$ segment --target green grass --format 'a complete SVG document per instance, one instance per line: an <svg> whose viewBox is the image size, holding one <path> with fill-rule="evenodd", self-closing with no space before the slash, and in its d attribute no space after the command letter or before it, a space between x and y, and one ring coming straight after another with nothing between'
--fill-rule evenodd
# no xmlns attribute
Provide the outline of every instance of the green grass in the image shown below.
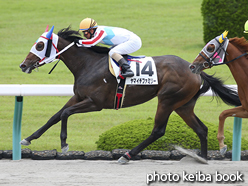
<svg viewBox="0 0 248 186"><path fill-rule="evenodd" d="M18 65L25 59L33 44L45 30L47 24L55 26L55 34L61 29L71 25L72 29L77 30L81 20L86 17L92 17L101 25L117 26L126 28L134 32L140 36L143 42L142 48L132 55L140 55L155 56L171 54L179 56L188 61L192 62L205 44L203 41L202 18L200 11L201 1L197 0L180 0L176 1L172 0L156 0L152 1L142 0L129 0L125 1L115 0L104 1L102 0L94 1L76 0L72 1L60 0L49 1L47 0L40 1L34 0L21 0L17 1L13 0L6 1L0 0L1 7L0 42L0 84L73 84L73 77L62 61L51 75L47 75L54 64L48 64L40 68L38 72L34 72L31 74L22 73ZM100 134L114 126L127 121L135 119L145 119L148 117L154 117L156 110L156 98L146 103L131 108L121 109L117 111L111 110L104 110L100 112L72 115L69 119L68 128L68 142L70 146L70 150L82 150L86 152L92 150L96 149L95 142ZM40 127L55 113L65 104L69 97L31 97L24 97L24 105L22 125L22 138L29 136ZM12 149L12 128L14 104L14 97L8 96L0 96L0 150ZM196 114L202 119L215 124L218 126L218 117L221 112L229 107L224 104L217 104L216 101L211 102L211 98L207 97L203 97L197 103L195 110ZM33 150L60 149L60 123L49 129L40 139L34 140L29 148ZM219 66L206 71L209 75L214 73L226 81L225 84L236 84L231 74L226 66ZM226 127L232 132L233 118L227 119ZM243 124L243 137L247 130L244 119Z"/></svg>

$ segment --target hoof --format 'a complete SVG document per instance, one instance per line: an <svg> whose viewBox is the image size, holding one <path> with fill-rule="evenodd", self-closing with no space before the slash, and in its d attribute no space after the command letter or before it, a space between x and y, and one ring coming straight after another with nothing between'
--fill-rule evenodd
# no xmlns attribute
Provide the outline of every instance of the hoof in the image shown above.
<svg viewBox="0 0 248 186"><path fill-rule="evenodd" d="M199 162L203 164L208 164L208 161L205 159L197 155L196 155L192 157L194 158L194 159Z"/></svg>
<svg viewBox="0 0 248 186"><path fill-rule="evenodd" d="M227 145L224 146L224 147L220 149L220 154L223 155L226 153L227 149Z"/></svg>
<svg viewBox="0 0 248 186"><path fill-rule="evenodd" d="M122 157L119 158L118 161L119 164L126 164L130 161L129 160L122 156Z"/></svg>
<svg viewBox="0 0 248 186"><path fill-rule="evenodd" d="M68 152L69 148L69 145L66 146L61 149L62 150L62 154L66 154L64 153Z"/></svg>
<svg viewBox="0 0 248 186"><path fill-rule="evenodd" d="M207 160L197 155L197 154L190 151L179 146L175 146L175 149L186 155L187 155L194 159L200 163L204 164L208 164Z"/></svg>
<svg viewBox="0 0 248 186"><path fill-rule="evenodd" d="M21 145L28 146L31 144L30 142L24 139L20 142Z"/></svg>

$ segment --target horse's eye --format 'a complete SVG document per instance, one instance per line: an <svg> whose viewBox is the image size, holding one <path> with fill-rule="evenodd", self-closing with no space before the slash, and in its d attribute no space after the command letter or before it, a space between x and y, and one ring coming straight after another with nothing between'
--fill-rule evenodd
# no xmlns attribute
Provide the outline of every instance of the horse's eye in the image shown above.
<svg viewBox="0 0 248 186"><path fill-rule="evenodd" d="M211 53L214 52L215 48L215 46L210 44L210 45L207 46L207 51Z"/></svg>
<svg viewBox="0 0 248 186"><path fill-rule="evenodd" d="M36 45L36 50L38 51L42 51L44 48L44 43L42 42L38 42Z"/></svg>

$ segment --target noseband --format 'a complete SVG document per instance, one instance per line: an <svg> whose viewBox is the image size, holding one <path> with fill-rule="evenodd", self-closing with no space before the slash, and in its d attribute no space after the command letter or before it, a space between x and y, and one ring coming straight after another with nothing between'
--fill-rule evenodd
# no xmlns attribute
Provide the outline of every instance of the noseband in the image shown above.
<svg viewBox="0 0 248 186"><path fill-rule="evenodd" d="M203 66L205 68L211 68L213 63L210 61L210 58L207 59L203 54L202 55L200 51L199 55L205 59L205 63L204 61Z"/></svg>

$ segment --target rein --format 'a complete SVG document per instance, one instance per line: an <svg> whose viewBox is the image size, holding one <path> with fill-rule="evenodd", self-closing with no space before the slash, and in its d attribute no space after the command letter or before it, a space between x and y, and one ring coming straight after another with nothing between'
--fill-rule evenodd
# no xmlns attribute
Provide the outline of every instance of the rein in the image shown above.
<svg viewBox="0 0 248 186"><path fill-rule="evenodd" d="M59 52L54 55L55 56L50 56L50 57L46 59L44 57L43 59L39 61L40 66L41 65L45 63L49 63L53 62L55 58L65 51L71 47L76 43L72 42Z"/></svg>
<svg viewBox="0 0 248 186"><path fill-rule="evenodd" d="M216 66L224 64L227 64L232 62L248 54L248 52L246 52L237 57L227 62L222 63L218 64L212 64L212 66Z"/></svg>

